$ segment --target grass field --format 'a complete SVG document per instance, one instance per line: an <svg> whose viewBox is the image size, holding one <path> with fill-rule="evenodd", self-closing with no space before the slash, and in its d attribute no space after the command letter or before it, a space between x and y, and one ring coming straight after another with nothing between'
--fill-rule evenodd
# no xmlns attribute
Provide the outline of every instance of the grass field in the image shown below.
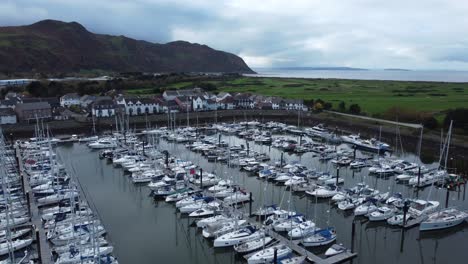
<svg viewBox="0 0 468 264"><path fill-rule="evenodd" d="M330 79L261 78L255 77L242 77L226 81L208 81L217 85L218 91L235 92L248 92L272 96L278 96L286 98L319 99L333 103L333 108L337 109L340 101L344 101L347 107L351 104L358 103L361 107L362 111L370 115L380 114L395 106L402 108L431 113L439 119L443 118L442 111L459 107L468 107L468 83L411 82L401 81L348 80ZM188 82L182 82L169 85L170 88L178 88L191 87L195 84ZM149 90L134 91L140 94Z"/></svg>

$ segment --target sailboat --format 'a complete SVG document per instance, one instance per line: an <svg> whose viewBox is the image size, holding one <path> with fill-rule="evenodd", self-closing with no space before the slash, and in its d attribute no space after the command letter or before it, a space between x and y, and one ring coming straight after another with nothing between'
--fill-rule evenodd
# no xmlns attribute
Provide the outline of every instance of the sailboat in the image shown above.
<svg viewBox="0 0 468 264"><path fill-rule="evenodd" d="M459 210L454 208L448 208L443 210L442 210L429 215L427 219L420 224L419 230L424 231L435 230L448 228L456 226L464 222L468 217L468 212Z"/></svg>
<svg viewBox="0 0 468 264"><path fill-rule="evenodd" d="M284 258L292 253L292 249L287 246L281 243L281 244L276 245L257 252L253 255L248 258L247 262L250 264L268 263L273 261L275 256L275 250L276 252L277 259L281 259Z"/></svg>

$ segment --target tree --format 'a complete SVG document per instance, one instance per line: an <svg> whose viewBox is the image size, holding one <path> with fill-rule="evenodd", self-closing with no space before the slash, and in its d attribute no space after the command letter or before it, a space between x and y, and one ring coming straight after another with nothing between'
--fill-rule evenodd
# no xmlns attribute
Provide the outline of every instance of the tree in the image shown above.
<svg viewBox="0 0 468 264"><path fill-rule="evenodd" d="M309 106L307 107L313 108L314 106L314 100L312 99L304 99L304 105Z"/></svg>
<svg viewBox="0 0 468 264"><path fill-rule="evenodd" d="M436 129L438 127L438 123L436 119L432 116L430 116L426 118L423 121L423 125L425 128L432 129Z"/></svg>
<svg viewBox="0 0 468 264"><path fill-rule="evenodd" d="M350 104L349 111L350 113L355 114L360 114L361 110L360 106L357 104L352 104L351 106Z"/></svg>
<svg viewBox="0 0 468 264"><path fill-rule="evenodd" d="M453 126L456 128L461 128L467 131L468 131L468 108L456 108L458 109L450 110L448 111L446 116L444 120L444 126L447 127L449 126L451 121L453 120Z"/></svg>
<svg viewBox="0 0 468 264"><path fill-rule="evenodd" d="M323 104L319 102L316 102L314 105L314 110L318 112L322 111L323 109Z"/></svg>
<svg viewBox="0 0 468 264"><path fill-rule="evenodd" d="M338 110L338 111L343 112L347 111L346 110L346 105L344 101L342 101L339 103Z"/></svg>
<svg viewBox="0 0 468 264"><path fill-rule="evenodd" d="M26 86L26 91L31 95L34 97L48 96L47 95L47 90L41 82L37 81L33 81Z"/></svg>
<svg viewBox="0 0 468 264"><path fill-rule="evenodd" d="M325 110L330 110L332 107L332 103L328 102L325 102L323 106Z"/></svg>

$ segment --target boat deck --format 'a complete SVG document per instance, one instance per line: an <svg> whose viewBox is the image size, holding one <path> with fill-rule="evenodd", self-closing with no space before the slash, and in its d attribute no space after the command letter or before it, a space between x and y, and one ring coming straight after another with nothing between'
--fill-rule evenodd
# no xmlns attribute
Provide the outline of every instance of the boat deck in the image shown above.
<svg viewBox="0 0 468 264"><path fill-rule="evenodd" d="M36 201L33 196L31 191L31 187L27 176L24 171L23 165L23 161L18 146L16 149L16 153L18 160L20 177L22 178L24 187L24 192L31 194L28 196L29 200L28 203L30 207L31 226L33 226L33 235L36 240L38 247L38 253L42 264L53 264L50 245L47 240L45 231L42 225L42 221ZM36 232L38 232L38 237L39 241L37 241Z"/></svg>

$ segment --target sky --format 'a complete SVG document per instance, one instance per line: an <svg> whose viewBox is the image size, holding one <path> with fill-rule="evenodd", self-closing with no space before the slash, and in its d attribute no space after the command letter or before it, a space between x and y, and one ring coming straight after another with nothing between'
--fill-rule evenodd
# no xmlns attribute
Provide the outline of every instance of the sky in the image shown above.
<svg viewBox="0 0 468 264"><path fill-rule="evenodd" d="M82 23L90 32L117 35L123 35L133 38L161 43L180 40L205 44L215 49L227 51L240 56L253 68L266 67L327 67L338 66L374 69L394 68L452 70L468 70L468 0L315 0L265 0L261 1L249 0L82 0L0 0L0 25L5 26L30 24L43 19L55 19L69 22L74 21Z"/></svg>

